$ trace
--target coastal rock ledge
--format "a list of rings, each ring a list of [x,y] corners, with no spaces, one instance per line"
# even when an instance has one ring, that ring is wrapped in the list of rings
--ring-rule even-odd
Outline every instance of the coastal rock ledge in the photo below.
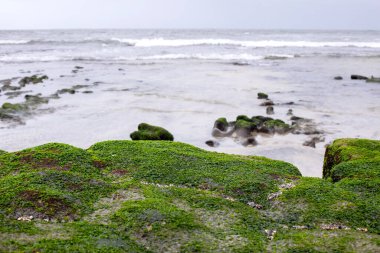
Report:
[[[167,141],[108,141],[95,144],[87,149],[80,149],[66,144],[52,143],[16,152],[0,151],[0,252],[380,252],[380,141],[357,139],[339,139],[327,147],[322,178],[304,178],[296,167],[288,163],[260,157],[232,155],[210,152],[183,143]]]

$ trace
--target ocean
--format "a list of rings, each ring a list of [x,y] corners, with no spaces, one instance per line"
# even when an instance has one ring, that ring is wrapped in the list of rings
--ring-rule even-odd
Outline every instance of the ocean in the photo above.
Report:
[[[164,127],[173,133],[176,141],[188,143],[207,150],[236,154],[262,156],[290,162],[296,165],[305,176],[321,177],[325,146],[338,137],[380,139],[380,84],[350,79],[351,74],[380,77],[380,31],[296,31],[274,30],[43,30],[31,31],[0,31],[0,88],[0,103],[23,103],[26,95],[37,95],[50,98],[26,112],[21,112],[17,121],[0,120],[0,149],[14,151],[50,142],[61,142],[84,148],[103,140],[129,139],[129,134],[137,129],[139,123],[144,122]],[[274,115],[269,116],[291,124],[290,108],[295,116],[309,119],[319,134],[256,135],[257,145],[245,147],[237,138],[216,138],[211,135],[215,119],[225,117],[232,122],[239,115],[266,115],[266,109],[257,98],[257,92],[266,92],[274,103]],[[35,75],[46,75],[50,78],[41,84],[29,85],[15,91],[4,89],[5,84],[17,85],[21,77]],[[55,92],[75,86],[75,94],[66,93],[53,98]],[[319,140],[314,148],[302,145],[317,135]],[[215,140],[221,144],[217,147],[210,147],[204,143],[209,140]],[[335,80],[335,76],[341,76],[344,80]]]

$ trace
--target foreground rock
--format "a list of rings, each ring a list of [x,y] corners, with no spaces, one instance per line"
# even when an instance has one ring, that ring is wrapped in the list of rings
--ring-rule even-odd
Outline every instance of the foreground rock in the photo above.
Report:
[[[205,151],[183,143],[163,141],[110,141],[98,143],[85,150],[68,145],[52,143],[17,152],[0,154],[0,220],[0,252],[379,252],[380,229],[379,184],[378,166],[376,162],[380,141],[358,140],[339,140],[332,144],[326,156],[332,171],[340,171],[341,179],[333,182],[329,175],[326,179],[301,177],[299,171],[291,164],[259,157],[229,155]]]
[[[161,127],[150,125],[145,123],[141,123],[138,127],[138,131],[133,132],[130,136],[132,140],[162,140],[173,141],[174,139],[173,135],[168,131],[165,129]]]

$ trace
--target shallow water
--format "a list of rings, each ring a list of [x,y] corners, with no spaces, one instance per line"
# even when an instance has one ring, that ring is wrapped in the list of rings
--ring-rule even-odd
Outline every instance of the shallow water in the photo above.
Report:
[[[0,149],[12,151],[49,142],[62,142],[85,148],[99,141],[114,139],[129,139],[129,135],[142,122],[163,126],[173,133],[176,140],[214,151],[248,155],[259,155],[294,163],[305,176],[321,176],[325,145],[339,137],[354,137],[380,139],[380,84],[348,79],[351,74],[373,75],[380,76],[380,38],[377,32],[354,33],[350,32],[327,33],[268,31],[68,31],[0,32],[0,80],[40,73],[48,74],[50,80],[38,85],[29,85],[22,89],[32,94],[51,95],[59,89],[85,84],[92,85],[79,91],[92,90],[92,95],[78,92],[74,95],[66,94],[38,108],[35,114],[27,117],[24,125],[13,125],[0,121]],[[204,142],[212,138],[211,132],[215,118],[224,117],[232,121],[239,115],[265,115],[265,107],[261,107],[256,94],[261,91],[267,93],[276,104],[274,117],[289,122],[288,109],[293,109],[294,115],[313,119],[319,129],[325,131],[325,141],[317,144],[315,149],[301,145],[310,137],[303,135],[276,135],[272,137],[258,136],[259,146],[245,148],[231,139],[221,139],[219,148],[210,148]],[[15,103],[24,101],[23,95],[10,99],[1,91],[0,103],[7,102]],[[85,68],[75,73],[71,71],[78,65]],[[338,75],[345,77],[341,82],[333,79]],[[294,106],[284,104],[288,102],[295,102]]]

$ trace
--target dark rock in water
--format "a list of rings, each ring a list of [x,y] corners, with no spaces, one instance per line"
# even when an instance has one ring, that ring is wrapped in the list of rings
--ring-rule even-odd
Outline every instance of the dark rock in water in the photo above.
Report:
[[[160,140],[173,141],[174,139],[173,135],[168,131],[165,129],[161,127],[150,125],[145,123],[141,123],[138,127],[138,131],[136,131],[130,134],[131,139],[134,140]]]
[[[124,71],[124,69],[123,68],[119,68],[118,71]]]
[[[338,76],[334,77],[334,80],[343,80],[343,77],[341,76]]]
[[[272,106],[270,106],[266,108],[266,113],[269,115],[273,115],[274,113],[274,107]]]
[[[294,116],[291,117],[292,123],[292,133],[295,134],[314,135],[318,135],[323,134],[323,132],[317,129],[316,125],[312,120],[300,117]]]
[[[258,99],[267,99],[270,97],[266,94],[261,92],[259,93],[258,94]]]
[[[274,102],[270,100],[268,100],[260,104],[260,106],[273,106],[274,104]]]
[[[372,75],[372,77],[366,80],[366,82],[371,83],[380,83],[380,78],[376,77],[373,77]]]
[[[254,137],[250,137],[248,138],[244,141],[243,141],[242,145],[245,146],[256,146],[258,144],[255,138]]]
[[[289,109],[287,113],[288,116],[292,116],[293,114],[293,110],[291,109]]]
[[[91,85],[74,85],[74,87],[73,85],[71,89],[74,89],[75,90],[89,87]]]
[[[251,65],[249,63],[245,62],[233,62],[232,65],[239,66],[246,66]]]
[[[368,77],[359,75],[351,75],[351,79],[354,80],[365,80],[370,79]]]
[[[72,73],[76,74],[77,72],[78,74],[78,70],[72,70]]]
[[[42,83],[45,80],[49,79],[48,76],[45,75],[41,76],[35,75],[31,75],[33,76],[27,77],[22,78],[19,82],[20,86],[23,87],[26,85],[31,83],[34,84]]]
[[[323,136],[316,136],[318,137],[314,137],[309,140],[308,140],[303,143],[303,146],[306,146],[314,148],[316,147],[316,143],[319,143],[324,141],[325,140]]]
[[[88,90],[86,91],[81,92],[85,94],[90,94],[94,92],[89,90]]]
[[[215,128],[221,131],[227,131],[229,125],[226,118],[220,118],[216,120],[214,124],[214,128]]]
[[[14,98],[26,93],[28,93],[31,91],[12,91],[10,92],[6,92],[4,95],[8,96],[8,98]]]
[[[63,94],[67,93],[71,94],[75,94],[77,92],[73,89],[66,88],[64,89],[59,90],[58,89],[57,94]]]
[[[209,140],[204,143],[211,147],[218,147],[220,145],[219,142],[213,140]]]
[[[79,66],[75,66],[75,69],[80,70],[78,69],[83,69],[84,67]]]
[[[9,91],[7,90],[12,91],[16,91],[21,89],[21,87],[8,85],[4,85],[2,88],[2,91]]]
[[[287,102],[282,104],[283,105],[294,105],[296,103],[292,101],[291,102]]]
[[[84,80],[88,82],[89,81],[91,80],[87,78],[85,79]]]
[[[219,138],[222,137],[228,137],[232,135],[234,131],[233,129],[230,131],[221,131],[220,129],[214,128],[213,128],[212,132],[212,136],[215,137]]]

